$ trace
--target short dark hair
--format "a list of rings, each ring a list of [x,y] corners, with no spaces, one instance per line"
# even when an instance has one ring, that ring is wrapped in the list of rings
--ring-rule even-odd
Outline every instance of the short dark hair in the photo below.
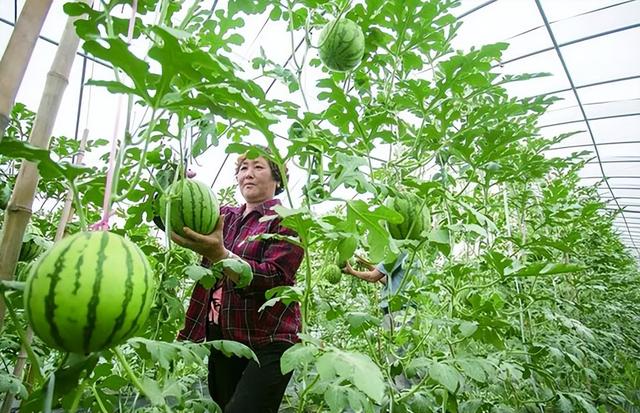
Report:
[[[263,151],[267,155],[260,154],[258,157],[262,156],[267,160],[272,176],[277,183],[277,186],[275,191],[275,195],[278,195],[284,191],[284,184],[280,170],[277,164],[271,159],[272,151],[268,147],[260,145],[253,145]],[[235,176],[237,176],[241,165],[247,158],[247,153],[238,156],[236,161],[235,170]],[[285,173],[285,177],[286,177],[288,181],[288,169],[286,165],[283,165]]]

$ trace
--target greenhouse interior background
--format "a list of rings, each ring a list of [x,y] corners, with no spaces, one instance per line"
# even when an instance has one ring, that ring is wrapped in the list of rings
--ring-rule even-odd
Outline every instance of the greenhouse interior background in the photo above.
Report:
[[[509,42],[498,72],[511,74],[543,72],[552,74],[548,77],[507,85],[507,91],[516,96],[535,96],[545,94],[561,98],[541,119],[540,134],[551,137],[566,132],[581,131],[550,150],[554,157],[585,150],[592,152],[593,157],[580,173],[585,185],[598,183],[600,192],[610,208],[620,210],[616,225],[625,244],[640,258],[640,175],[638,171],[640,159],[640,89],[640,1],[590,0],[463,0],[452,12],[464,23],[452,43],[456,49],[465,50],[496,42]],[[75,62],[63,103],[64,114],[56,120],[55,134],[77,137],[85,127],[92,133],[113,129],[115,121],[117,98],[103,89],[82,86],[83,70],[86,77],[105,78],[111,75],[110,66],[91,60],[85,63],[79,57]],[[40,64],[30,64],[17,99],[31,108],[37,107],[45,80],[48,62],[52,61],[66,18],[60,3],[51,8],[33,56]],[[251,60],[259,55],[261,47],[268,48],[273,61],[285,63],[290,55],[289,47],[271,48],[272,44],[287,44],[286,24],[257,15],[249,17],[241,32],[247,43],[233,52],[240,62],[246,62],[245,70],[251,75]],[[2,0],[0,11],[0,48],[4,49],[24,1]],[[285,85],[276,85],[269,90],[272,98],[286,97],[295,101],[301,100],[297,95],[289,94]],[[212,150],[203,156],[202,164],[217,165],[225,155]],[[195,171],[211,180],[219,172],[194,166]],[[222,169],[218,180],[226,184],[233,181],[232,171]],[[298,194],[304,182],[302,178],[292,182],[292,190]],[[313,72],[306,74],[305,84],[312,86],[316,80]],[[266,89],[272,83],[265,79],[261,84]],[[83,106],[79,108],[80,94],[84,93]],[[75,121],[78,108],[81,112],[80,122]]]
[[[7,136],[0,135],[0,400],[0,412],[222,412],[207,386],[209,355],[257,360],[259,347],[221,334],[219,341],[206,336],[216,310],[206,314],[201,343],[180,336],[200,287],[211,295],[213,285],[232,295],[254,304],[258,321],[263,311],[281,311],[274,328],[280,328],[284,312],[296,310],[297,337],[279,359],[282,375],[291,374],[279,413],[343,412],[390,413],[640,412],[640,0],[102,0],[52,1],[16,96]],[[305,252],[287,282],[263,288],[256,261],[230,250],[215,263],[166,234],[165,220],[174,225],[167,197],[174,184],[199,181],[213,189],[190,203],[220,219],[216,202],[239,206],[246,198],[237,180],[236,158],[255,151],[254,145],[268,145],[272,168],[289,169],[275,214],[279,234],[243,234],[250,242],[285,243],[283,250]],[[47,152],[26,144],[44,92],[58,75],[49,72],[73,21],[75,15],[79,44],[49,139],[54,142]],[[344,14],[364,33],[365,45],[344,38],[342,57],[360,47],[357,64],[346,71],[333,69],[321,55],[333,19]],[[107,246],[55,250],[80,233],[86,236],[103,231],[123,239],[127,270]],[[0,0],[0,52],[6,52],[23,8],[37,0]],[[105,286],[100,278],[109,258],[123,278],[114,277],[108,316],[96,315]],[[41,179],[17,172],[37,167],[23,160],[38,160]],[[79,142],[85,137],[90,146],[79,166]],[[233,284],[231,274],[247,276],[249,286]],[[76,270],[74,288],[59,287],[71,279],[70,268]],[[129,304],[140,299],[140,308],[134,320]],[[290,267],[274,264],[277,277]]]

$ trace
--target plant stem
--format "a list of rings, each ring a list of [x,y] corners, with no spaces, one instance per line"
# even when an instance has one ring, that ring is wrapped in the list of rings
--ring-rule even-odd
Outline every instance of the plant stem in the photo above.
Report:
[[[316,375],[316,376],[312,382],[307,386],[305,388],[300,395],[298,403],[297,413],[303,413],[304,411],[304,407],[307,393],[311,390],[312,387],[316,384],[319,379],[320,375]]]
[[[83,393],[86,386],[87,381],[85,377],[84,379],[82,379],[75,394],[72,404],[69,410],[70,413],[75,413]]]
[[[104,405],[101,398],[97,392],[97,390],[94,383],[94,385],[92,385],[92,391],[100,409],[102,413],[108,413],[108,411]]]
[[[55,372],[52,372],[48,383],[44,401],[43,404],[43,409],[44,413],[51,413],[52,406],[55,386]]]
[[[124,369],[132,383],[137,389],[139,392],[143,394],[151,400],[151,399],[146,393],[143,387],[138,378],[133,371],[120,349],[121,348],[117,346],[112,349],[112,351],[116,356],[120,365]]]
[[[14,324],[15,328],[15,331],[19,338],[29,358],[29,360],[36,374],[36,378],[40,381],[44,380],[43,379],[42,370],[41,370],[39,361],[31,346],[30,340],[28,340],[21,328],[18,322],[18,318],[13,307],[10,302],[2,293],[0,296],[5,303],[8,311],[9,316]]]
[[[304,250],[305,264],[306,269],[305,284],[305,288],[303,298],[303,331],[306,332],[309,326],[309,304],[312,287],[311,282],[311,271],[312,271],[310,258],[309,253],[309,246],[307,236],[300,235]]]

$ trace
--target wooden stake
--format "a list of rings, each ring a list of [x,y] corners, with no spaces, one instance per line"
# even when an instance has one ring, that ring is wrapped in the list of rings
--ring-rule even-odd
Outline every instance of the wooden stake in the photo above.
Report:
[[[10,114],[20,85],[22,81],[46,16],[53,0],[27,0],[16,23],[0,63],[0,141],[1,141],[10,119]]]
[[[6,210],[2,234],[0,240],[0,280],[12,280],[26,227],[32,213],[32,208],[39,178],[39,174],[35,163],[23,161],[17,177],[14,189]],[[49,73],[46,82],[29,141],[31,145],[41,148],[48,148],[53,128],[75,56],[79,43],[73,24],[77,17],[70,17],[67,21],[61,40]],[[0,332],[3,328],[5,313],[5,302],[0,299]],[[90,0],[81,0],[89,5]]]

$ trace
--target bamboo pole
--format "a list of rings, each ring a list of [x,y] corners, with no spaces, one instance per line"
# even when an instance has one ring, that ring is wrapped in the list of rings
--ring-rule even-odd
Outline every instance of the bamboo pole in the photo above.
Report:
[[[67,224],[73,215],[73,191],[69,189],[66,196],[66,200],[54,240],[54,243],[63,238]],[[18,359],[14,367],[13,376],[22,382],[24,368],[27,360],[27,351],[24,345],[23,345],[18,356]],[[88,129],[84,129],[84,131],[75,165],[81,165],[83,161],[88,133]],[[13,393],[7,392],[5,399],[0,409],[0,413],[9,413],[13,404],[15,397]],[[33,336],[33,331],[29,325],[26,332],[26,340],[30,346]]]
[[[25,229],[32,213],[32,208],[39,178],[39,174],[35,163],[23,161],[17,177],[15,186],[6,210],[4,226],[0,240],[0,280],[12,280]],[[31,145],[41,148],[48,148],[52,131],[76,53],[79,43],[73,24],[77,17],[70,17],[67,21],[57,52],[48,75],[29,141]],[[5,313],[5,302],[0,299],[0,332],[3,328]],[[90,0],[81,0],[89,5]]]
[[[10,119],[10,114],[20,85],[22,81],[46,16],[53,0],[27,0],[22,9],[20,16],[10,37],[9,42],[0,62],[0,141],[1,141]]]

